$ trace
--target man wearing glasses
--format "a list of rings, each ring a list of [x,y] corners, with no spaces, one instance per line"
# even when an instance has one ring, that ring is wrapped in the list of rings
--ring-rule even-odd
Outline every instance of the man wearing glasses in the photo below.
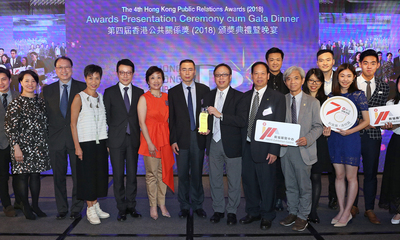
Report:
[[[230,87],[230,83],[232,79],[232,70],[227,64],[223,63],[216,66],[214,70],[214,78],[217,88],[206,94],[204,98],[203,106],[207,107],[209,115],[208,120],[208,133],[206,145],[206,152],[209,157],[209,166],[210,170],[209,174],[214,214],[210,220],[213,223],[218,223],[225,215],[225,204],[223,177],[224,163],[226,168],[228,183],[228,204],[226,208],[227,214],[227,225],[233,225],[237,223],[236,213],[240,202],[241,190],[242,150],[242,144],[241,129],[245,126],[246,118],[246,107],[241,100],[243,93]]]
[[[45,100],[46,109],[49,123],[49,151],[51,163],[53,171],[54,187],[57,209],[58,213],[56,217],[59,220],[64,219],[68,212],[68,205],[66,183],[66,176],[68,164],[67,154],[69,157],[73,184],[72,193],[71,219],[75,219],[80,217],[84,202],[76,198],[77,191],[76,166],[76,160],[75,149],[71,133],[70,124],[71,117],[70,112],[71,103],[75,95],[86,88],[86,84],[82,82],[72,79],[73,68],[73,63],[71,59],[63,56],[55,60],[54,65],[59,81],[53,83],[43,88],[43,96]]]
[[[104,93],[104,102],[106,110],[107,123],[109,127],[108,132],[108,141],[107,145],[109,149],[111,163],[113,168],[114,194],[119,212],[117,218],[118,221],[125,221],[128,213],[135,218],[140,218],[141,214],[136,210],[137,179],[136,179],[138,159],[138,150],[140,143],[140,130],[137,112],[137,106],[139,98],[144,92],[142,89],[132,85],[132,81],[135,69],[133,62],[128,59],[122,59],[117,64],[116,69],[119,81],[117,84],[106,89]],[[124,170],[126,166],[126,186],[124,186]]]

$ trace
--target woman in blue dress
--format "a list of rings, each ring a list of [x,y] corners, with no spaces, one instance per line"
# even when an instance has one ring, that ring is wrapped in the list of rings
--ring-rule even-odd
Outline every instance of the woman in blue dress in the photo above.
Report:
[[[359,131],[369,125],[368,103],[363,91],[357,89],[357,77],[355,68],[350,64],[346,63],[339,66],[333,78],[332,93],[329,94],[329,97],[340,96],[350,99],[356,106],[359,116],[363,117],[349,129],[345,130],[340,129],[331,132],[329,128],[324,130],[323,135],[329,136],[328,143],[329,153],[336,172],[336,178],[335,183],[339,206],[339,213],[332,219],[331,223],[336,227],[344,227],[352,218],[350,211],[357,194],[358,190],[357,173],[361,155],[361,141]],[[345,204],[346,189],[345,178],[348,183],[347,194],[347,200]]]

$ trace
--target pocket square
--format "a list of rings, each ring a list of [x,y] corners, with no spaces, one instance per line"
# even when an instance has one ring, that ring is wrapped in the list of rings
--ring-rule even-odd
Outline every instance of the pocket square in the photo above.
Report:
[[[265,108],[262,114],[264,116],[271,114],[272,114],[272,111],[270,107],[266,109]]]

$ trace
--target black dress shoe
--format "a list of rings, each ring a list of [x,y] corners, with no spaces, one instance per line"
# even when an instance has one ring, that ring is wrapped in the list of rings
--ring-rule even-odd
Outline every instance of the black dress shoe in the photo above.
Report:
[[[277,199],[275,207],[276,212],[277,211],[283,211],[284,209],[283,204],[283,200],[281,199]]]
[[[329,208],[334,209],[332,210],[336,210],[338,208],[338,204],[337,199],[333,197],[334,198],[329,199],[329,205],[328,203]]]
[[[269,230],[267,229],[271,228],[271,223],[272,225],[271,221],[263,218],[261,220],[260,229],[265,230]]]
[[[247,215],[239,220],[240,223],[243,224],[248,224],[253,222],[254,221],[258,221],[262,218],[261,217],[260,215],[255,217],[248,214],[249,215]]]
[[[31,220],[36,220],[36,216],[34,215],[30,206],[24,206],[23,209],[23,214],[25,215],[26,219]]]
[[[128,213],[134,218],[141,218],[142,216],[140,213],[133,208],[129,208],[125,211]]]
[[[126,219],[126,211],[119,211],[117,218],[118,221],[123,222],[121,221],[126,221],[127,217]]]
[[[61,220],[66,218],[67,214],[67,212],[59,212],[56,217],[57,220]]]
[[[47,217],[47,214],[42,211],[39,207],[34,208],[31,206],[32,213],[33,211],[37,216],[41,218],[43,217]]]
[[[235,225],[237,222],[236,214],[232,213],[228,213],[227,216],[227,225]]]
[[[218,223],[219,222],[222,217],[223,219],[225,214],[223,213],[217,212],[216,211],[210,219],[210,222],[214,223]]]
[[[179,212],[178,216],[180,216],[178,217],[182,219],[187,217],[189,214],[189,210],[187,209],[183,209]]]
[[[196,210],[195,209],[195,213],[199,216],[197,217],[206,218],[207,216],[207,215],[205,211],[201,208]]]
[[[74,220],[82,217],[81,213],[79,212],[72,212],[70,216],[70,219]]]
[[[315,213],[310,213],[307,220],[310,222],[316,223],[320,223],[320,221],[319,216]]]

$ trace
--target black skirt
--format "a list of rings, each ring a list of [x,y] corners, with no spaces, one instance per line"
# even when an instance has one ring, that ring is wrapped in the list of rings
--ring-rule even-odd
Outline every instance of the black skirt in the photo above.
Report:
[[[314,164],[312,166],[311,173],[314,174],[325,172],[332,172],[333,170],[332,165],[330,159],[328,145],[327,140],[325,136],[321,135],[317,140],[317,155],[318,161]]]
[[[96,141],[84,142],[80,143],[81,148],[83,152],[83,160],[81,160],[77,157],[76,171],[77,173],[77,198],[82,200],[93,201],[99,198],[107,196],[108,188],[108,154],[106,144],[106,140],[100,140],[100,144],[96,144]]]

